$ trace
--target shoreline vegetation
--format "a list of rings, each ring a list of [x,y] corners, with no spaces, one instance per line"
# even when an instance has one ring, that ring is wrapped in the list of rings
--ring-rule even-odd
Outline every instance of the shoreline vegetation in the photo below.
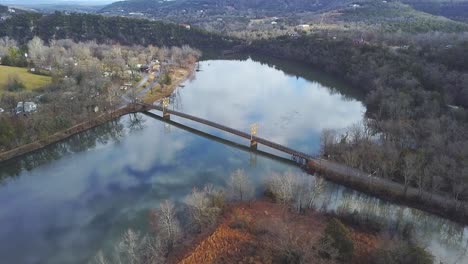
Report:
[[[425,249],[422,241],[412,223],[380,223],[376,218],[360,217],[346,212],[346,207],[329,213],[320,205],[319,196],[324,190],[324,183],[322,179],[293,173],[273,174],[259,187],[255,187],[243,171],[239,169],[226,178],[226,188],[217,188],[209,184],[200,189],[195,188],[179,203],[175,204],[167,200],[161,202],[158,209],[150,210],[148,217],[148,232],[130,229],[125,230],[120,239],[114,242],[115,248],[104,251],[100,249],[89,263],[98,264],[113,263],[161,263],[197,264],[202,263],[317,263],[326,264],[349,263],[367,263],[371,264],[392,263],[415,263],[426,264],[433,263],[435,257]],[[263,191],[263,196],[254,199],[256,191]]]
[[[128,114],[141,112],[140,108],[130,104],[125,107],[102,114],[87,121],[78,124],[64,130],[58,132],[46,138],[11,149],[0,153],[0,163],[10,160],[43,148],[66,139],[74,135],[111,121]],[[195,67],[195,63],[191,63],[187,68],[178,68],[169,71],[172,81],[169,85],[164,85],[164,88],[148,97],[146,97],[150,92],[145,95],[145,103],[152,103],[170,95],[180,84],[186,80],[193,74]]]
[[[142,100],[146,93],[155,92],[153,96],[146,98],[146,102],[157,100],[171,93],[180,82],[186,79],[201,55],[201,52],[186,45],[176,47],[136,46],[123,46],[119,44],[99,44],[94,41],[76,42],[70,39],[53,40],[48,43],[36,36],[25,45],[21,45],[15,40],[6,37],[0,39],[0,56],[3,65],[16,66],[18,71],[27,71],[48,75],[51,80],[49,84],[31,91],[17,78],[9,77],[12,81],[5,87],[8,91],[0,95],[0,107],[4,110],[0,117],[0,161],[41,147],[111,119],[114,111],[119,115],[126,111],[116,111],[130,104]],[[27,102],[29,107],[21,107],[20,102]]]
[[[328,180],[348,187],[352,189],[383,200],[414,208],[446,218],[463,225],[468,224],[468,203],[461,201],[456,202],[438,194],[433,194],[429,192],[425,191],[420,192],[417,188],[409,187],[405,190],[405,186],[402,184],[373,176],[353,168],[331,161],[319,158],[308,163],[306,170],[309,174],[316,173]]]
[[[16,148],[9,150],[0,153],[0,163],[16,158],[46,147],[52,144],[59,142],[68,138],[76,134],[80,133],[108,122],[127,114],[139,112],[136,108],[132,106],[128,106],[123,108],[103,114],[84,122],[64,130],[56,133],[44,139],[20,146]]]
[[[447,200],[442,196],[425,191],[421,193],[415,188],[408,188],[406,192],[404,191],[405,187],[400,183],[374,177],[368,177],[365,172],[334,163],[333,161],[324,160],[323,164],[317,160],[308,163],[305,169],[310,174],[317,172],[328,180],[338,183],[367,194],[387,201],[419,209],[451,220],[463,224],[467,224],[468,207],[466,203],[460,201],[454,204],[452,200]],[[0,153],[0,163],[7,161],[40,149],[61,141],[73,135],[90,129],[128,114],[141,112],[141,109],[132,105],[126,107],[108,112],[64,130],[56,133],[46,138],[6,151]],[[170,96],[179,85],[193,74],[195,69],[196,63],[192,63],[186,67],[173,67],[167,71],[172,83],[165,85],[157,83],[155,87],[142,96],[145,103],[152,103],[165,97]],[[336,166],[342,166],[341,173],[336,171]],[[330,166],[324,166],[324,164],[334,164]],[[349,169],[356,173],[350,173]]]
[[[317,32],[295,38],[283,37],[253,41],[248,51],[297,61],[313,66],[320,67],[326,72],[335,76],[339,76],[348,83],[365,94],[363,102],[367,109],[362,121],[347,128],[336,130],[323,130],[321,137],[321,154],[330,160],[384,180],[392,184],[397,183],[404,186],[403,191],[373,190],[367,190],[380,197],[389,195],[388,200],[402,202],[449,218],[466,224],[468,196],[468,137],[466,132],[468,128],[468,97],[467,74],[466,57],[467,39],[465,35],[427,33],[414,35],[402,33],[378,34],[374,32],[362,32],[357,38],[357,32]],[[404,194],[417,188],[416,195]],[[434,202],[435,197],[445,200]]]

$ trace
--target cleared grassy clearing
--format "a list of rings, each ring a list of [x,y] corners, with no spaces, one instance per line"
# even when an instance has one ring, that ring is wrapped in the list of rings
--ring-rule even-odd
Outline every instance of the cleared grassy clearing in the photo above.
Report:
[[[0,66],[0,95],[5,91],[5,87],[8,82],[9,75],[14,75],[18,76],[19,80],[26,86],[26,90],[30,91],[44,86],[51,82],[51,77],[32,74],[28,72],[26,68],[13,67],[7,66]]]

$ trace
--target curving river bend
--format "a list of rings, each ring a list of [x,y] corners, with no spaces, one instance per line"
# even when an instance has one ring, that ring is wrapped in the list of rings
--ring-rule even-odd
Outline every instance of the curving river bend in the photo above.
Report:
[[[166,198],[181,202],[194,186],[200,187],[208,183],[224,187],[230,172],[242,167],[257,186],[261,186],[271,173],[289,171],[300,172],[298,168],[279,160],[253,154],[232,146],[172,126],[142,114],[130,115],[77,135],[40,151],[0,164],[0,259],[5,263],[85,263],[98,249],[109,248],[125,229],[131,227],[141,231],[147,229],[147,212]],[[321,130],[325,128],[344,128],[363,119],[365,108],[357,98],[361,96],[339,81],[317,72],[309,71],[302,65],[262,58],[256,59],[202,61],[198,72],[172,95],[171,108],[246,131],[253,122],[259,123],[259,136],[313,154],[319,150]],[[326,211],[343,210],[378,219],[393,229],[410,223],[415,227],[418,237],[438,259],[448,263],[468,263],[468,228],[418,210],[392,204],[328,182],[319,202]],[[172,120],[237,143],[248,145],[247,141],[187,120],[172,117]],[[277,154],[265,147],[259,146],[261,150]]]

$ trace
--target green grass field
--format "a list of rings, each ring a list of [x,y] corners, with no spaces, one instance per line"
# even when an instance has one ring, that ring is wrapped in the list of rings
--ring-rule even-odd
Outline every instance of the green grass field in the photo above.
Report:
[[[17,75],[19,79],[25,86],[28,91],[29,91],[45,86],[51,82],[51,77],[32,74],[28,72],[26,68],[13,67],[7,66],[0,66],[0,95],[5,91],[5,87],[8,81],[9,75]]]

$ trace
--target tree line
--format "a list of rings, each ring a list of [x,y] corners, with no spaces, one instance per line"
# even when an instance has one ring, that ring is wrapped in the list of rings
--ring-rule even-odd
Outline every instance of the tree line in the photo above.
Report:
[[[71,39],[51,40],[48,44],[38,37],[35,37],[24,46],[28,54],[27,63],[30,69],[34,69],[34,73],[48,74],[52,76],[52,84],[31,92],[27,91],[4,92],[0,98],[0,106],[11,113],[3,113],[0,117],[0,150],[7,150],[40,139],[94,117],[102,113],[116,109],[124,104],[123,97],[136,100],[136,91],[134,86],[141,78],[139,65],[148,64],[153,61],[159,61],[161,76],[164,76],[170,67],[185,67],[194,63],[201,55],[199,51],[186,46],[178,47],[130,46],[99,44],[95,41],[85,42],[75,42]],[[17,103],[23,101],[34,101],[39,105],[37,113],[19,115],[14,113]],[[4,55],[2,59],[11,55],[8,51],[5,55],[2,50],[10,51],[18,48],[15,41],[5,38],[0,40],[0,55]],[[126,88],[122,89],[124,83]]]
[[[268,199],[282,208],[282,215],[278,220],[272,216],[266,217],[271,221],[252,219],[246,214],[237,209],[232,212],[233,216],[228,222],[230,230],[238,229],[246,232],[256,239],[254,247],[255,256],[270,263],[320,263],[324,264],[341,263],[364,263],[356,258],[356,243],[351,234],[349,219],[342,215],[321,218],[325,223],[325,229],[317,237],[293,225],[296,218],[309,216],[307,213],[320,211],[315,205],[324,188],[324,180],[310,176],[287,172],[282,174],[272,174],[261,187]],[[150,232],[145,234],[133,229],[127,229],[115,243],[111,250],[98,252],[89,262],[95,264],[120,263],[170,263],[182,253],[189,243],[199,242],[197,237],[204,233],[211,234],[230,212],[230,206],[243,203],[251,207],[255,196],[255,189],[252,182],[243,170],[238,169],[228,177],[225,188],[218,188],[208,185],[201,189],[194,188],[192,192],[186,196],[182,203],[176,204],[168,200],[161,202],[158,209],[151,210],[149,217]],[[405,233],[392,235],[383,230],[378,230],[382,244],[369,250],[364,257],[365,263],[380,264],[414,263],[428,264],[433,262],[433,256],[420,246],[418,241],[412,235],[411,230],[406,229]],[[223,246],[211,241],[213,247],[205,250],[218,250],[207,254],[222,254]],[[187,247],[198,248],[191,244]],[[260,214],[268,214],[266,210]],[[243,248],[237,250],[244,253]],[[364,232],[370,231],[364,228]],[[249,248],[245,253],[249,254]]]
[[[322,155],[377,176],[434,193],[443,194],[457,203],[468,200],[468,119],[468,74],[466,64],[461,61],[467,61],[468,38],[466,34],[452,34],[432,33],[417,35],[364,32],[341,33],[337,36],[335,32],[321,32],[313,35],[298,38],[282,37],[267,41],[263,40],[254,42],[251,47],[254,51],[296,60],[320,67],[324,70],[342,78],[366,94],[365,103],[367,107],[366,117],[362,124],[358,124],[344,131],[324,131],[322,138]]]
[[[176,24],[165,23],[158,21],[152,21],[144,19],[135,19],[120,17],[108,17],[97,15],[76,13],[68,14],[60,12],[47,15],[35,13],[25,13],[19,14],[0,22],[0,37],[7,36],[18,41],[21,44],[25,44],[35,36],[37,36],[47,42],[53,39],[71,39],[77,42],[82,41],[94,40],[99,43],[130,45],[136,45],[177,46],[188,45],[199,48],[220,48],[231,45],[230,41],[217,34],[194,28],[189,30]]]

